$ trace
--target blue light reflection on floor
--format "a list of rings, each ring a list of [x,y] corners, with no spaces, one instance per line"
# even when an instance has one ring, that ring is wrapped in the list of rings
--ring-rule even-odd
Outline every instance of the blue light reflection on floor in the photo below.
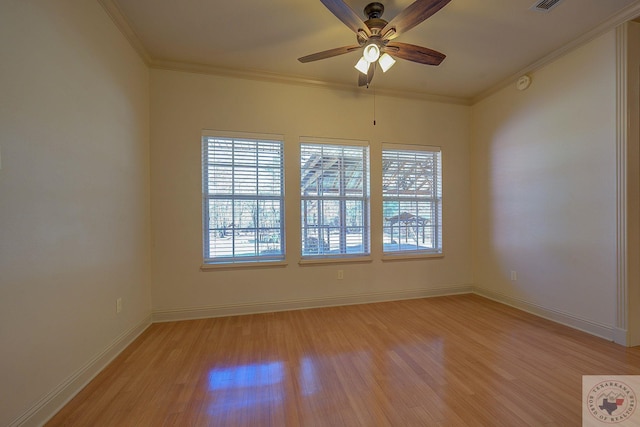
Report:
[[[225,414],[229,414],[239,410],[245,411],[253,409],[257,410],[263,405],[267,406],[281,403],[284,395],[279,389],[285,375],[283,362],[268,362],[212,369],[208,376],[209,390],[215,393],[214,400],[209,406],[209,414],[217,418]]]
[[[209,373],[209,390],[215,390],[234,388],[257,387],[279,383],[283,380],[284,374],[283,362],[269,362],[271,363],[253,364],[245,365],[214,369]]]
[[[307,396],[315,393],[319,389],[319,385],[317,381],[316,374],[316,369],[313,360],[307,357],[301,358],[300,367],[300,387],[303,395]]]

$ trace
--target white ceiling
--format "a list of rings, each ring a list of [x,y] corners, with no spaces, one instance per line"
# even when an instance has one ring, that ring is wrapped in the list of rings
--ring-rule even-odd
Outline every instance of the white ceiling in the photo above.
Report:
[[[297,61],[298,57],[336,47],[356,44],[355,34],[334,16],[319,0],[246,0],[242,1],[190,0],[99,0],[152,66],[192,69],[196,66],[214,72],[239,73],[304,81],[325,82],[356,87],[358,72],[353,67],[359,56],[356,52],[306,64]],[[640,0],[564,0],[548,13],[530,10],[536,0],[452,0],[442,10],[395,40],[425,46],[444,53],[448,56],[440,66],[434,67],[401,60],[387,73],[377,72],[373,82],[376,89],[464,100],[474,100],[523,73],[529,72],[565,47],[578,44],[640,14]],[[413,0],[383,0],[385,11],[383,18],[389,21]],[[346,0],[347,4],[365,19],[363,9],[370,0]]]

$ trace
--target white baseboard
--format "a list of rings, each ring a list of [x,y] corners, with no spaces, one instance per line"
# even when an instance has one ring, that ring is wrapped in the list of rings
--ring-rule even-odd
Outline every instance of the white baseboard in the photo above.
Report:
[[[471,293],[473,288],[471,285],[459,285],[438,288],[392,291],[318,298],[239,304],[235,304],[194,308],[159,310],[153,312],[153,323],[162,322],[187,320],[262,313],[294,310],[370,303],[408,299],[415,299],[428,297]]]
[[[613,327],[594,322],[590,320],[581,318],[577,316],[557,310],[547,308],[543,306],[526,301],[522,299],[516,298],[500,293],[476,287],[472,290],[476,294],[487,298],[516,308],[535,315],[570,327],[600,337],[609,341],[616,341],[616,332]]]
[[[472,293],[516,308],[524,311],[626,346],[627,336],[626,331],[604,325],[563,312],[551,309],[517,298],[469,285],[458,285],[435,288],[380,292],[330,297],[228,305],[154,311],[137,325],[122,334],[102,352],[89,361],[85,365],[37,402],[27,411],[12,422],[8,427],[20,427],[41,426],[63,407],[146,329],[153,323],[283,311],[370,303]]]
[[[52,417],[93,379],[117,356],[125,349],[145,330],[151,325],[151,315],[144,318],[141,322],[123,333],[109,346],[90,360],[73,374],[44,396],[29,409],[9,424],[9,427],[21,427],[42,426]]]
[[[613,341],[618,344],[625,346],[633,346],[633,344],[628,341],[628,335],[627,330],[618,328],[617,327],[613,329]]]

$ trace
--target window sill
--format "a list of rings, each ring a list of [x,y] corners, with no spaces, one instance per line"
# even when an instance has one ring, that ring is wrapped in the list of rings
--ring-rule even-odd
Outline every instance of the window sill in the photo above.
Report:
[[[371,256],[360,256],[356,257],[334,258],[301,259],[298,263],[301,266],[321,265],[334,264],[359,263],[371,263],[372,261]]]
[[[384,262],[403,261],[418,260],[438,258],[444,258],[444,253],[425,253],[403,254],[399,253],[397,254],[393,254],[383,255],[381,259]]]
[[[289,264],[285,261],[277,261],[261,262],[240,262],[226,263],[204,264],[200,266],[200,270],[205,272],[208,271],[232,270],[239,269],[249,269],[272,268],[278,268],[285,267]]]

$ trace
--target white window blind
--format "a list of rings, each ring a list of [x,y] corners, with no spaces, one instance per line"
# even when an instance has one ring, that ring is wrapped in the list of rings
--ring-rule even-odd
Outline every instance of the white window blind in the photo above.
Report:
[[[314,141],[301,143],[301,192],[302,254],[303,258],[325,258],[369,255],[370,251],[369,198],[369,162],[368,145]]]
[[[438,147],[415,146],[383,144],[382,158],[383,192],[383,252],[387,254],[394,253],[442,253],[442,192],[441,153]]]
[[[203,183],[204,263],[266,261],[284,260],[284,195],[283,144],[282,140],[272,139],[203,135]]]

